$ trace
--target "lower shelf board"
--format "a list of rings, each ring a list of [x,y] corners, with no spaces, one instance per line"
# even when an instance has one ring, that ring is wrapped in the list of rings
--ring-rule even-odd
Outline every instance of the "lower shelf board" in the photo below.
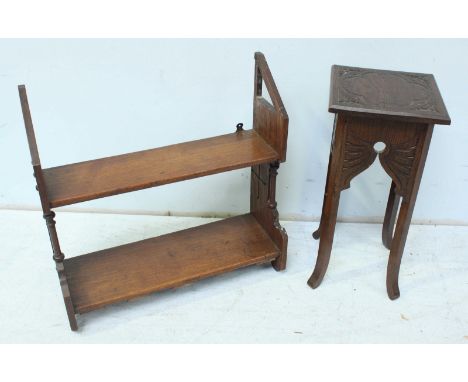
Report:
[[[157,291],[181,286],[205,278],[255,264],[270,262],[279,256],[279,251],[268,235],[252,215],[246,214],[173,233],[84,255],[66,259],[64,265],[73,304],[76,312],[83,313],[114,303],[131,299]]]

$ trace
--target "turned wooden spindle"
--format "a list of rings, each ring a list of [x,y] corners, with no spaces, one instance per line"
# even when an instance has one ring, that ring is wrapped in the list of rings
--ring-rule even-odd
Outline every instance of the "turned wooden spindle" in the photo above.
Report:
[[[67,279],[64,272],[64,255],[61,251],[56,229],[55,214],[50,208],[50,204],[47,197],[46,188],[35,136],[25,85],[20,85],[18,89],[29,147],[34,174],[36,182],[36,188],[39,193],[43,214],[48,231],[53,253],[53,259],[55,262],[63,297],[65,303],[67,315],[69,320],[70,328],[75,332],[78,328],[68,285]]]

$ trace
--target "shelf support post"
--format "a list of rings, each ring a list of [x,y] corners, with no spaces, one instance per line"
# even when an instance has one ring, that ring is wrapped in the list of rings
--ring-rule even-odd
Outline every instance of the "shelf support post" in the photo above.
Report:
[[[285,230],[280,225],[276,199],[276,181],[277,171],[279,167],[279,161],[255,166],[251,167],[251,184],[250,207],[251,212],[270,237],[277,247],[279,251],[279,255],[272,263],[273,267],[278,271],[284,270],[286,266],[287,248],[288,237]]]
[[[250,208],[251,212],[266,231],[279,250],[279,256],[271,263],[277,272],[285,269],[286,265],[288,237],[285,230],[280,225],[276,199],[276,179],[280,163],[286,161],[286,146],[288,131],[288,116],[266,60],[262,53],[256,51],[255,56],[254,85],[253,116],[253,129],[278,153],[278,160],[272,162],[251,167],[251,185]],[[264,82],[270,97],[272,104],[264,98],[262,88]]]
[[[78,329],[74,307],[72,302],[67,280],[64,267],[64,255],[61,251],[56,229],[55,214],[50,208],[50,204],[47,197],[46,189],[35,136],[25,85],[20,85],[18,88],[24,121],[34,173],[33,175],[36,181],[36,189],[39,193],[44,219],[45,219],[53,252],[53,259],[55,262],[66,310],[70,325],[71,330],[75,331]]]

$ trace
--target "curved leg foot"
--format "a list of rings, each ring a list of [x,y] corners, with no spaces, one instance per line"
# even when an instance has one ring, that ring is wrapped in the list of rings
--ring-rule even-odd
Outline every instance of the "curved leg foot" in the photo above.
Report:
[[[394,300],[400,297],[400,292],[398,282],[398,271],[396,275],[396,276],[391,274],[393,273],[389,268],[387,275],[387,291],[388,297],[392,300]]]
[[[329,262],[332,248],[340,196],[342,188],[342,182],[341,177],[343,169],[343,150],[341,145],[345,143],[345,128],[346,124],[345,119],[337,117],[335,122],[329,158],[326,183],[320,223],[319,227],[313,234],[314,239],[320,239],[319,247],[315,266],[314,270],[307,283],[312,288],[317,288],[321,283],[325,275]]]
[[[390,253],[387,268],[387,277],[386,282],[388,295],[391,300],[395,300],[400,296],[400,292],[398,282],[400,266],[403,254],[410,223],[414,203],[410,203],[404,199],[401,206],[395,231],[394,237],[392,241]]]
[[[332,247],[334,234],[339,202],[340,191],[335,190],[330,196],[326,198],[325,205],[325,211],[327,212],[322,215],[322,223],[318,231],[321,237],[319,247],[316,264],[313,272],[308,281],[309,286],[315,289],[321,284],[327,269],[329,263]]]
[[[414,162],[412,165],[415,170],[412,174],[412,178],[409,178],[406,189],[401,205],[400,210],[393,237],[391,240],[391,247],[387,270],[387,278],[386,283],[388,296],[391,300],[395,300],[400,296],[400,292],[398,282],[400,266],[413,211],[415,204],[419,187],[430,142],[433,129],[433,125],[428,125],[427,129],[421,133],[423,137],[419,153],[415,154]],[[392,196],[392,189],[389,195]],[[397,207],[393,206],[392,210]]]
[[[399,206],[401,197],[396,193],[396,183],[392,182],[390,189],[382,230],[382,241],[385,247],[390,250],[391,248],[393,236],[393,232],[396,216]]]
[[[321,283],[325,275],[328,264],[323,268],[315,268],[307,283],[310,287],[314,289],[318,287]]]

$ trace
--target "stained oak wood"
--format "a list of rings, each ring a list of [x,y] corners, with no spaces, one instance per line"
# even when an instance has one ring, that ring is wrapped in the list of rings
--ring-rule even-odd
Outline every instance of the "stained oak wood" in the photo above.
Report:
[[[253,108],[253,129],[279,153],[279,160],[273,162],[255,165],[251,167],[250,211],[268,234],[279,250],[280,254],[272,263],[275,270],[280,271],[286,268],[288,237],[285,230],[280,225],[276,199],[276,178],[280,163],[286,160],[287,139],[289,118],[280,96],[264,55],[259,52],[255,52],[255,61],[254,89]],[[263,97],[263,84],[267,85],[266,90],[270,97],[272,104]]]
[[[391,245],[393,238],[394,225],[396,220],[398,209],[400,205],[401,197],[396,192],[396,184],[392,181],[389,193],[386,210],[383,223],[382,234],[382,242],[387,249],[391,250]]]
[[[55,263],[64,302],[71,330],[76,331],[78,327],[71,299],[67,280],[64,271],[63,262],[64,256],[61,250],[55,225],[55,213],[51,211],[49,202],[47,196],[46,189],[35,136],[30,109],[26,89],[24,85],[19,85],[18,88],[22,111],[30,153],[34,173],[33,173],[36,183],[36,188],[39,194],[44,218],[46,222],[53,253],[53,259]]]
[[[278,154],[281,162],[286,160],[287,141],[289,118],[265,58],[262,53],[256,52],[255,57],[256,63],[255,67],[254,90],[253,125],[253,129],[267,142],[273,147]],[[265,83],[267,91],[273,104],[267,101],[263,96],[263,83]]]
[[[43,170],[48,199],[51,207],[57,207],[104,197],[166,184],[170,183],[274,161],[278,159],[278,153],[258,134],[252,130],[246,130],[211,138],[194,141],[148,150],[51,168]]]
[[[279,250],[279,255],[272,264],[276,271],[280,271],[286,268],[288,237],[284,228],[280,225],[276,199],[276,178],[279,166],[279,161],[274,163],[258,165],[251,168],[251,184],[250,207],[251,213],[262,226]]]
[[[332,69],[329,111],[335,113],[349,113],[353,115],[386,117],[408,121],[449,125],[451,121],[433,75],[429,74],[382,70],[333,65]]]
[[[400,296],[398,281],[400,266],[405,244],[432,135],[434,123],[450,124],[450,119],[444,105],[433,76],[424,74],[386,71],[338,66],[333,66],[332,73],[330,99],[330,111],[336,113],[320,226],[312,236],[320,241],[315,268],[307,283],[313,288],[318,287],[324,278],[330,259],[341,191],[350,187],[353,179],[369,167],[378,157],[381,165],[392,180],[382,233],[383,244],[390,250],[387,271],[386,287],[389,298],[393,300]],[[375,146],[377,142],[385,143],[385,148],[379,151]]]
[[[278,249],[253,215],[247,214],[166,235],[85,255],[66,259],[64,263],[73,303],[76,311],[82,313],[116,302],[133,298],[160,290],[177,287],[208,277],[250,265],[272,261],[280,254]]]
[[[257,51],[255,55],[254,114],[253,129],[244,131],[242,123],[237,124],[236,133],[133,153],[45,169],[41,166],[25,87],[21,84],[18,88],[37,189],[48,231],[63,297],[71,329],[78,330],[76,315],[112,303],[144,295],[159,290],[176,287],[207,277],[257,263],[271,262],[275,270],[282,270],[286,267],[287,235],[279,222],[276,198],[276,176],[279,165],[286,157],[288,117],[264,55]],[[55,214],[52,208],[61,206],[236,169],[251,166],[252,172],[250,214],[155,238],[68,259],[62,253],[56,229]],[[273,104],[262,97],[262,83],[265,83]]]
[[[18,88],[22,110],[24,123],[27,136],[28,143],[31,157],[31,162],[33,166],[40,165],[40,159],[33,127],[32,119],[28,101],[25,85],[19,85]]]

